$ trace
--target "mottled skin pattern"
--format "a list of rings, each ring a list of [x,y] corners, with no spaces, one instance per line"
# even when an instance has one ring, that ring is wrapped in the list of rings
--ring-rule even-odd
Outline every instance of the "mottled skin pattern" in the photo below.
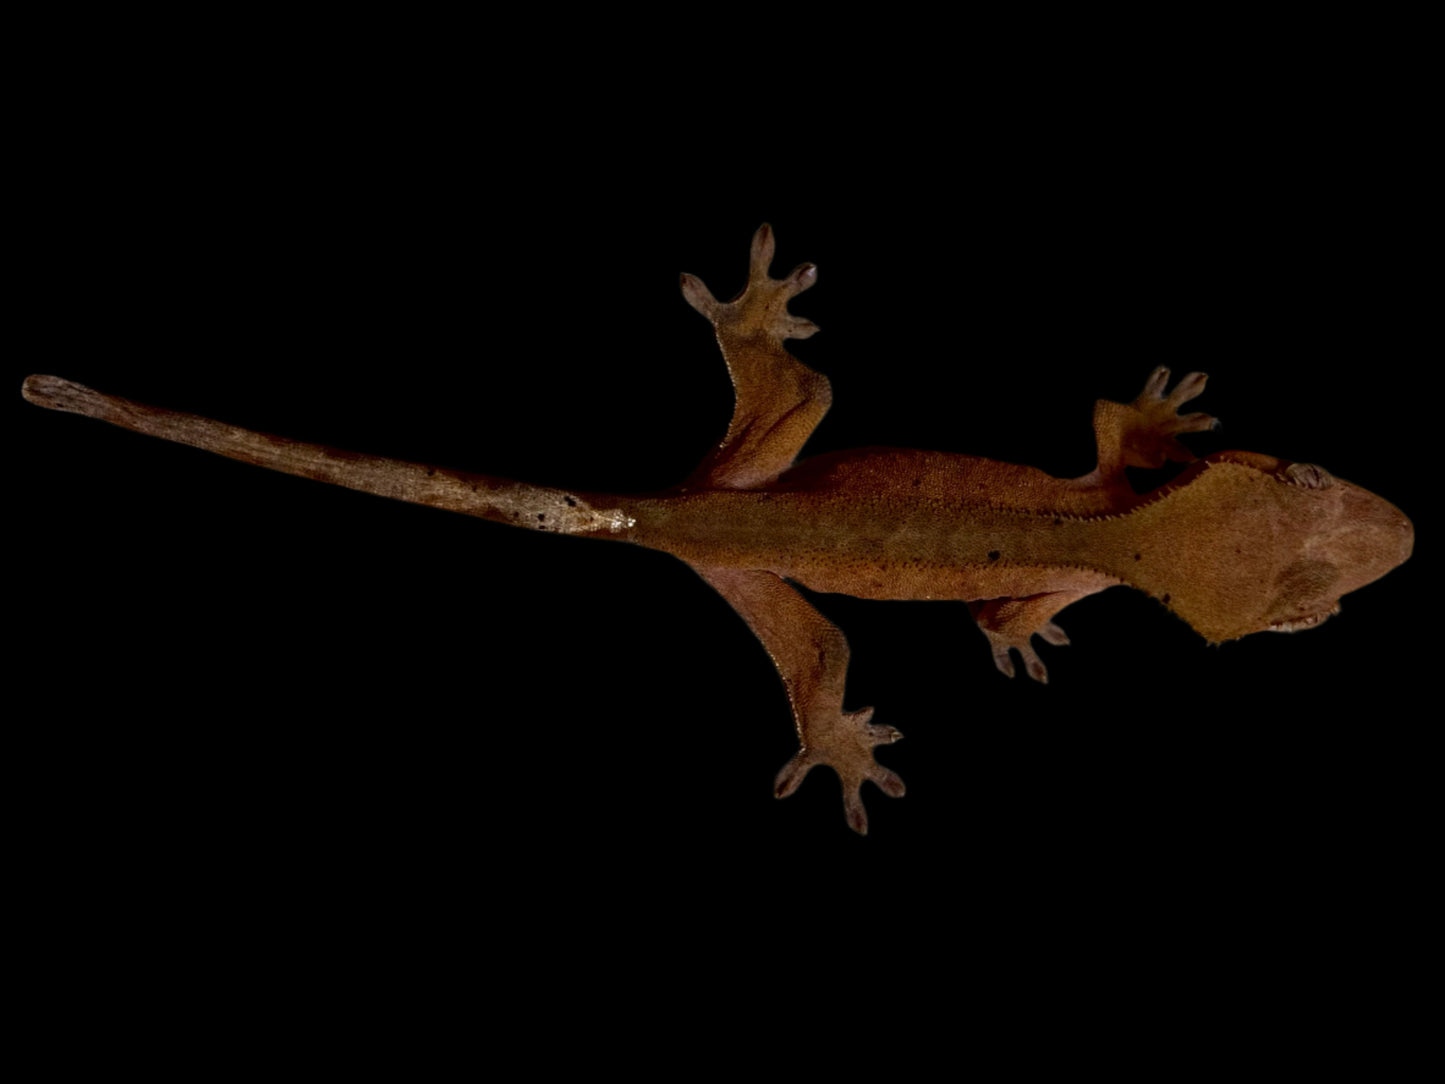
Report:
[[[1132,404],[1099,401],[1093,415],[1099,465],[1084,478],[1058,479],[1032,468],[950,453],[867,447],[793,462],[832,401],[828,381],[787,354],[782,342],[815,334],[817,326],[786,311],[789,299],[814,284],[817,269],[806,263],[779,281],[768,276],[775,242],[766,224],[754,236],[747,286],[733,301],[721,304],[695,276],[682,275],[684,298],[712,323],[736,391],[736,409],[726,436],[684,484],[661,494],[631,497],[574,492],[347,452],[245,430],[203,417],[140,404],[49,376],[31,376],[22,390],[37,405],[77,413],[288,473],[530,528],[638,543],[679,556],[722,594],[762,640],[784,680],[801,745],[776,778],[777,796],[790,794],[814,765],[828,764],[841,778],[847,822],[861,834],[868,826],[859,788],[867,779],[895,798],[905,790],[896,774],[876,763],[872,749],[901,735],[871,721],[874,710],[842,711],[849,650],[845,637],[788,584],[876,599],[965,600],[989,643],[998,669],[1012,677],[1016,653],[1032,679],[1047,681],[1031,637],[1061,646],[1069,641],[1052,618],[1072,601],[1114,585],[1133,585],[1158,599],[1211,641],[1312,627],[1338,611],[1339,597],[1378,578],[1410,556],[1414,531],[1399,509],[1315,466],[1246,452],[1222,452],[1196,462],[1177,437],[1218,425],[1209,415],[1178,412],[1206,386],[1204,374],[1189,373],[1170,390],[1168,369],[1157,368]],[[1161,467],[1167,459],[1191,464],[1171,483],[1142,495],[1130,488],[1125,467]]]

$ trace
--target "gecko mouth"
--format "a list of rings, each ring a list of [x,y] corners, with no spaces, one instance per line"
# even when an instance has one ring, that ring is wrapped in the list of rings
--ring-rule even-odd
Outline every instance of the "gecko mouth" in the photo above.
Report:
[[[1308,616],[1298,617],[1272,623],[1267,627],[1267,631],[1286,632],[1292,632],[1317,626],[1340,612],[1340,604],[1337,600],[1329,609]]]

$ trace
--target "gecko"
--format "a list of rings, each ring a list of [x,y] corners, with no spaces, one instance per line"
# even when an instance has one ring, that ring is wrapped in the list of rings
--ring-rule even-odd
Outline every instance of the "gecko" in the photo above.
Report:
[[[788,311],[790,300],[816,283],[817,266],[805,262],[780,280],[770,276],[776,236],[766,223],[753,236],[746,287],[729,302],[719,302],[699,278],[683,273],[680,282],[685,301],[710,322],[735,389],[734,411],[724,436],[687,479],[665,491],[633,496],[582,492],[333,449],[120,398],[54,376],[31,375],[21,389],[29,401],[290,474],[535,530],[638,544],[678,556],[723,596],[762,642],[783,680],[800,746],[773,781],[776,797],[792,794],[814,766],[830,766],[841,781],[846,822],[861,835],[869,827],[860,789],[866,780],[893,798],[904,795],[903,781],[875,758],[874,749],[902,737],[897,728],[873,722],[874,708],[843,710],[848,641],[797,589],[875,599],[964,601],[987,641],[996,668],[1013,678],[1016,655],[1028,677],[1046,683],[1048,674],[1032,640],[1063,646],[1070,641],[1054,619],[1066,605],[1119,584],[1145,591],[1214,644],[1257,632],[1311,629],[1339,611],[1341,596],[1373,582],[1410,557],[1414,527],[1394,505],[1314,465],[1239,450],[1194,457],[1178,438],[1219,426],[1211,415],[1180,410],[1205,390],[1206,374],[1191,372],[1172,385],[1169,368],[1156,368],[1132,403],[1098,400],[1092,414],[1098,465],[1078,479],[965,454],[875,447],[833,452],[798,461],[799,453],[831,404],[830,381],[792,356],[783,343],[816,334],[817,325]],[[1146,492],[1135,492],[1125,468],[1161,468],[1168,460],[1185,465],[1176,477]]]

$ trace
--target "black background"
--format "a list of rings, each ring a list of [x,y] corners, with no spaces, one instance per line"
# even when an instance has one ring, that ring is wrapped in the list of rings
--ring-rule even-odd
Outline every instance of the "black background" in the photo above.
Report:
[[[701,109],[668,116],[578,104],[519,115],[517,88],[480,93],[447,70],[372,84],[249,71],[234,81],[149,69],[74,93],[34,161],[36,245],[19,310],[30,344],[11,353],[13,626],[33,824],[49,871],[122,897],[169,884],[180,909],[224,896],[255,912],[385,900],[408,916],[460,916],[483,900],[552,909],[735,898],[734,914],[761,914],[787,885],[882,884],[1032,910],[1105,899],[1158,914],[1186,900],[1227,916],[1248,903],[1272,922],[1326,900],[1408,900],[1430,785],[1422,764],[1431,728],[1419,642],[1427,616],[1425,283],[1416,266],[1423,187],[1411,132],[1341,94],[1300,100],[1012,101],[925,114],[852,103],[831,118],[747,125]],[[1400,505],[1422,532],[1415,557],[1317,631],[1211,646],[1142,594],[1113,589],[1063,612],[1072,647],[1041,647],[1051,684],[1003,679],[962,605],[816,600],[853,646],[848,702],[907,735],[880,755],[909,785],[902,801],[868,790],[869,838],[847,831],[833,777],[820,769],[786,802],[771,798],[772,777],[796,746],[779,679],[745,624],[684,565],[659,553],[520,531],[288,478],[23,403],[17,391],[25,372],[50,372],[127,397],[345,448],[589,490],[656,490],[682,479],[725,429],[731,390],[706,325],[680,298],[678,272],[696,273],[723,299],[741,287],[751,232],[765,219],[778,231],[777,272],[815,261],[820,282],[791,306],[823,329],[794,353],[832,379],[836,402],[808,451],[881,443],[973,453],[1077,475],[1092,467],[1091,402],[1132,397],[1155,364],[1212,374],[1198,407],[1222,418],[1223,432],[1191,438],[1199,452],[1234,446],[1318,463]]]

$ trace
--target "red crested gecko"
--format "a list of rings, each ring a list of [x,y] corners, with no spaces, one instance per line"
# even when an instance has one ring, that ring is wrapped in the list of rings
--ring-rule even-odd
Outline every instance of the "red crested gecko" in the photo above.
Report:
[[[1168,369],[1156,368],[1132,404],[1098,401],[1093,412],[1098,466],[1082,478],[1060,479],[1033,468],[951,453],[868,447],[794,461],[832,402],[829,381],[787,353],[784,340],[814,335],[817,326],[788,312],[788,302],[816,282],[816,267],[804,263],[782,279],[771,278],[774,233],[764,224],[753,238],[747,287],[730,302],[720,303],[694,275],[681,276],[682,295],[712,324],[737,394],[733,418],[723,439],[684,483],[662,493],[628,496],[578,492],[348,452],[273,436],[116,397],[52,376],[30,376],[22,391],[36,405],[81,414],[269,468],[395,498],[545,531],[638,543],[680,557],[722,594],[761,640],[783,677],[801,746],[774,782],[779,798],[792,793],[814,765],[828,764],[841,778],[847,822],[861,834],[868,828],[860,788],[865,779],[895,798],[905,791],[899,776],[874,760],[873,748],[900,738],[898,730],[872,722],[873,709],[843,711],[848,641],[790,585],[872,599],[949,599],[967,602],[1002,673],[1013,677],[1015,654],[1031,679],[1048,680],[1031,638],[1067,645],[1054,616],[1082,597],[1122,583],[1146,591],[1213,643],[1261,631],[1291,631],[1315,626],[1338,611],[1340,597],[1373,581],[1409,558],[1414,535],[1410,521],[1391,504],[1312,465],[1234,450],[1195,459],[1177,437],[1218,425],[1208,414],[1179,412],[1205,389],[1205,374],[1191,372],[1171,387]],[[1133,491],[1125,467],[1161,467],[1167,459],[1189,464],[1175,479],[1146,494]]]

